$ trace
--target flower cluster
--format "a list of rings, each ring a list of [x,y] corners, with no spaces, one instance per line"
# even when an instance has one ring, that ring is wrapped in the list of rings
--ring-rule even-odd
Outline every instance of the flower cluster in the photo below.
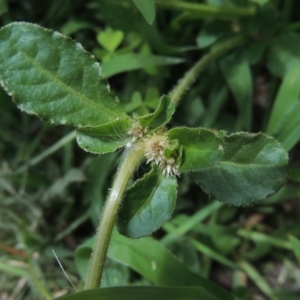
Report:
[[[166,159],[162,160],[162,161],[159,165],[160,168],[165,176],[179,176],[178,167],[174,158],[169,158],[171,159]]]
[[[127,134],[132,136],[132,138],[131,142],[135,142],[138,139],[142,137],[143,137],[143,135],[149,131],[148,127],[144,128],[137,122],[133,122],[130,129],[127,133]]]
[[[164,152],[164,150],[168,148],[170,146],[169,141],[169,140],[166,134],[157,134],[155,133],[152,135],[147,136],[144,141],[145,143],[145,156],[147,160],[147,163],[151,162],[155,162],[159,167],[163,174],[167,176],[172,176],[179,175],[178,171],[178,167],[174,158],[169,158],[165,157]]]

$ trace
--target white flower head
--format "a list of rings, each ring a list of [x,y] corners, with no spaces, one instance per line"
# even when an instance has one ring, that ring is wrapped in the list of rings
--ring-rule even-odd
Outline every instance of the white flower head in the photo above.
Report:
[[[153,161],[158,165],[161,163],[164,157],[164,151],[169,145],[169,143],[167,135],[163,134],[154,134],[145,138],[144,143],[145,141],[145,156],[147,159],[147,163]]]
[[[178,167],[174,158],[169,158],[165,157],[164,152],[170,145],[169,140],[167,135],[162,133],[158,134],[154,133],[155,134],[147,136],[144,141],[145,145],[145,156],[148,161],[145,163],[154,162],[158,165],[160,169],[165,176],[172,176],[179,175],[178,171]]]
[[[134,142],[138,139],[142,137],[143,137],[143,135],[149,131],[148,127],[144,128],[141,126],[139,122],[133,122],[130,129],[127,133],[127,134],[132,136],[132,142]]]
[[[165,176],[179,176],[178,167],[174,158],[169,158],[171,159],[165,159],[161,162],[159,166],[161,170]]]

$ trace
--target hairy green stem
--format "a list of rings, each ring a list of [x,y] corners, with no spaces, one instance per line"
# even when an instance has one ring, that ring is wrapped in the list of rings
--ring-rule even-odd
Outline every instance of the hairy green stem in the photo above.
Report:
[[[128,149],[126,154],[119,168],[104,208],[102,217],[100,221],[89,265],[85,289],[99,288],[100,284],[105,262],[108,247],[117,214],[125,191],[129,181],[134,171],[140,162],[144,154],[144,148],[139,142]],[[186,90],[194,81],[198,74],[206,68],[208,64],[221,56],[231,49],[245,41],[244,37],[239,36],[223,44],[216,50],[208,54],[204,57],[189,71],[186,74],[170,94],[171,97],[175,104],[177,104]]]
[[[194,82],[199,74],[212,62],[219,58],[225,54],[230,50],[244,43],[248,39],[243,35],[234,38],[222,44],[218,48],[207,54],[203,57],[186,73],[182,79],[180,79],[176,87],[171,91],[169,95],[173,101],[176,106],[186,91]]]
[[[105,262],[107,250],[111,235],[115,222],[116,216],[118,211],[125,191],[129,181],[134,171],[139,164],[144,154],[144,149],[140,144],[136,144],[128,150],[119,168],[104,208],[102,218],[101,218],[97,232],[92,254],[89,264],[89,266],[85,289],[99,288],[100,284]]]

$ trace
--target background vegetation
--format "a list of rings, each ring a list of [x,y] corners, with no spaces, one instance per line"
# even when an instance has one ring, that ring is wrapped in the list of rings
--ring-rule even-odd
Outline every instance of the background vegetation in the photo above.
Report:
[[[300,89],[300,13],[298,1],[254,0],[216,0],[198,1],[156,0],[156,12],[144,14],[130,1],[95,0],[91,1],[62,1],[10,0],[0,1],[1,25],[16,21],[33,22],[71,36],[79,42],[101,62],[103,74],[119,97],[127,113],[142,115],[152,111],[157,106],[160,94],[167,94],[186,71],[201,57],[223,42],[239,35],[245,35],[245,42],[223,57],[211,61],[199,79],[185,95],[172,121],[173,125],[211,128],[216,130],[266,132],[277,138],[290,153],[290,170],[289,180],[279,193],[252,207],[245,208],[229,207],[210,200],[193,182],[189,174],[183,174],[179,181],[178,199],[174,217],[154,234],[154,243],[138,244],[115,238],[110,251],[104,278],[104,286],[141,285],[176,285],[153,275],[149,268],[139,268],[155,255],[159,256],[161,246],[166,247],[192,271],[212,280],[242,299],[300,299],[300,252],[299,189]],[[70,293],[73,289],[58,265],[52,248],[78,290],[82,287],[81,276],[86,265],[85,247],[76,252],[76,264],[74,258],[74,250],[94,234],[105,198],[121,153],[96,156],[84,152],[74,142],[75,135],[71,128],[56,127],[20,112],[5,93],[0,90],[0,299],[45,299],[49,293],[55,297]],[[122,257],[124,250],[133,253],[130,259]],[[175,268],[172,260],[165,259],[162,263]],[[186,273],[186,281],[193,280],[192,275]],[[135,251],[144,254],[142,258],[134,255]]]

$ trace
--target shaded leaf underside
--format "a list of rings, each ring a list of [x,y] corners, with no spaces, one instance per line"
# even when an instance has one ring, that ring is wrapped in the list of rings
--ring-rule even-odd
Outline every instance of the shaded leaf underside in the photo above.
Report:
[[[163,176],[160,171],[155,166],[149,173],[135,183],[127,192],[123,201],[123,206],[120,212],[118,220],[118,231],[128,237],[137,238],[150,235],[156,230],[160,228],[172,215],[175,206],[177,190],[177,183],[176,178]]]

